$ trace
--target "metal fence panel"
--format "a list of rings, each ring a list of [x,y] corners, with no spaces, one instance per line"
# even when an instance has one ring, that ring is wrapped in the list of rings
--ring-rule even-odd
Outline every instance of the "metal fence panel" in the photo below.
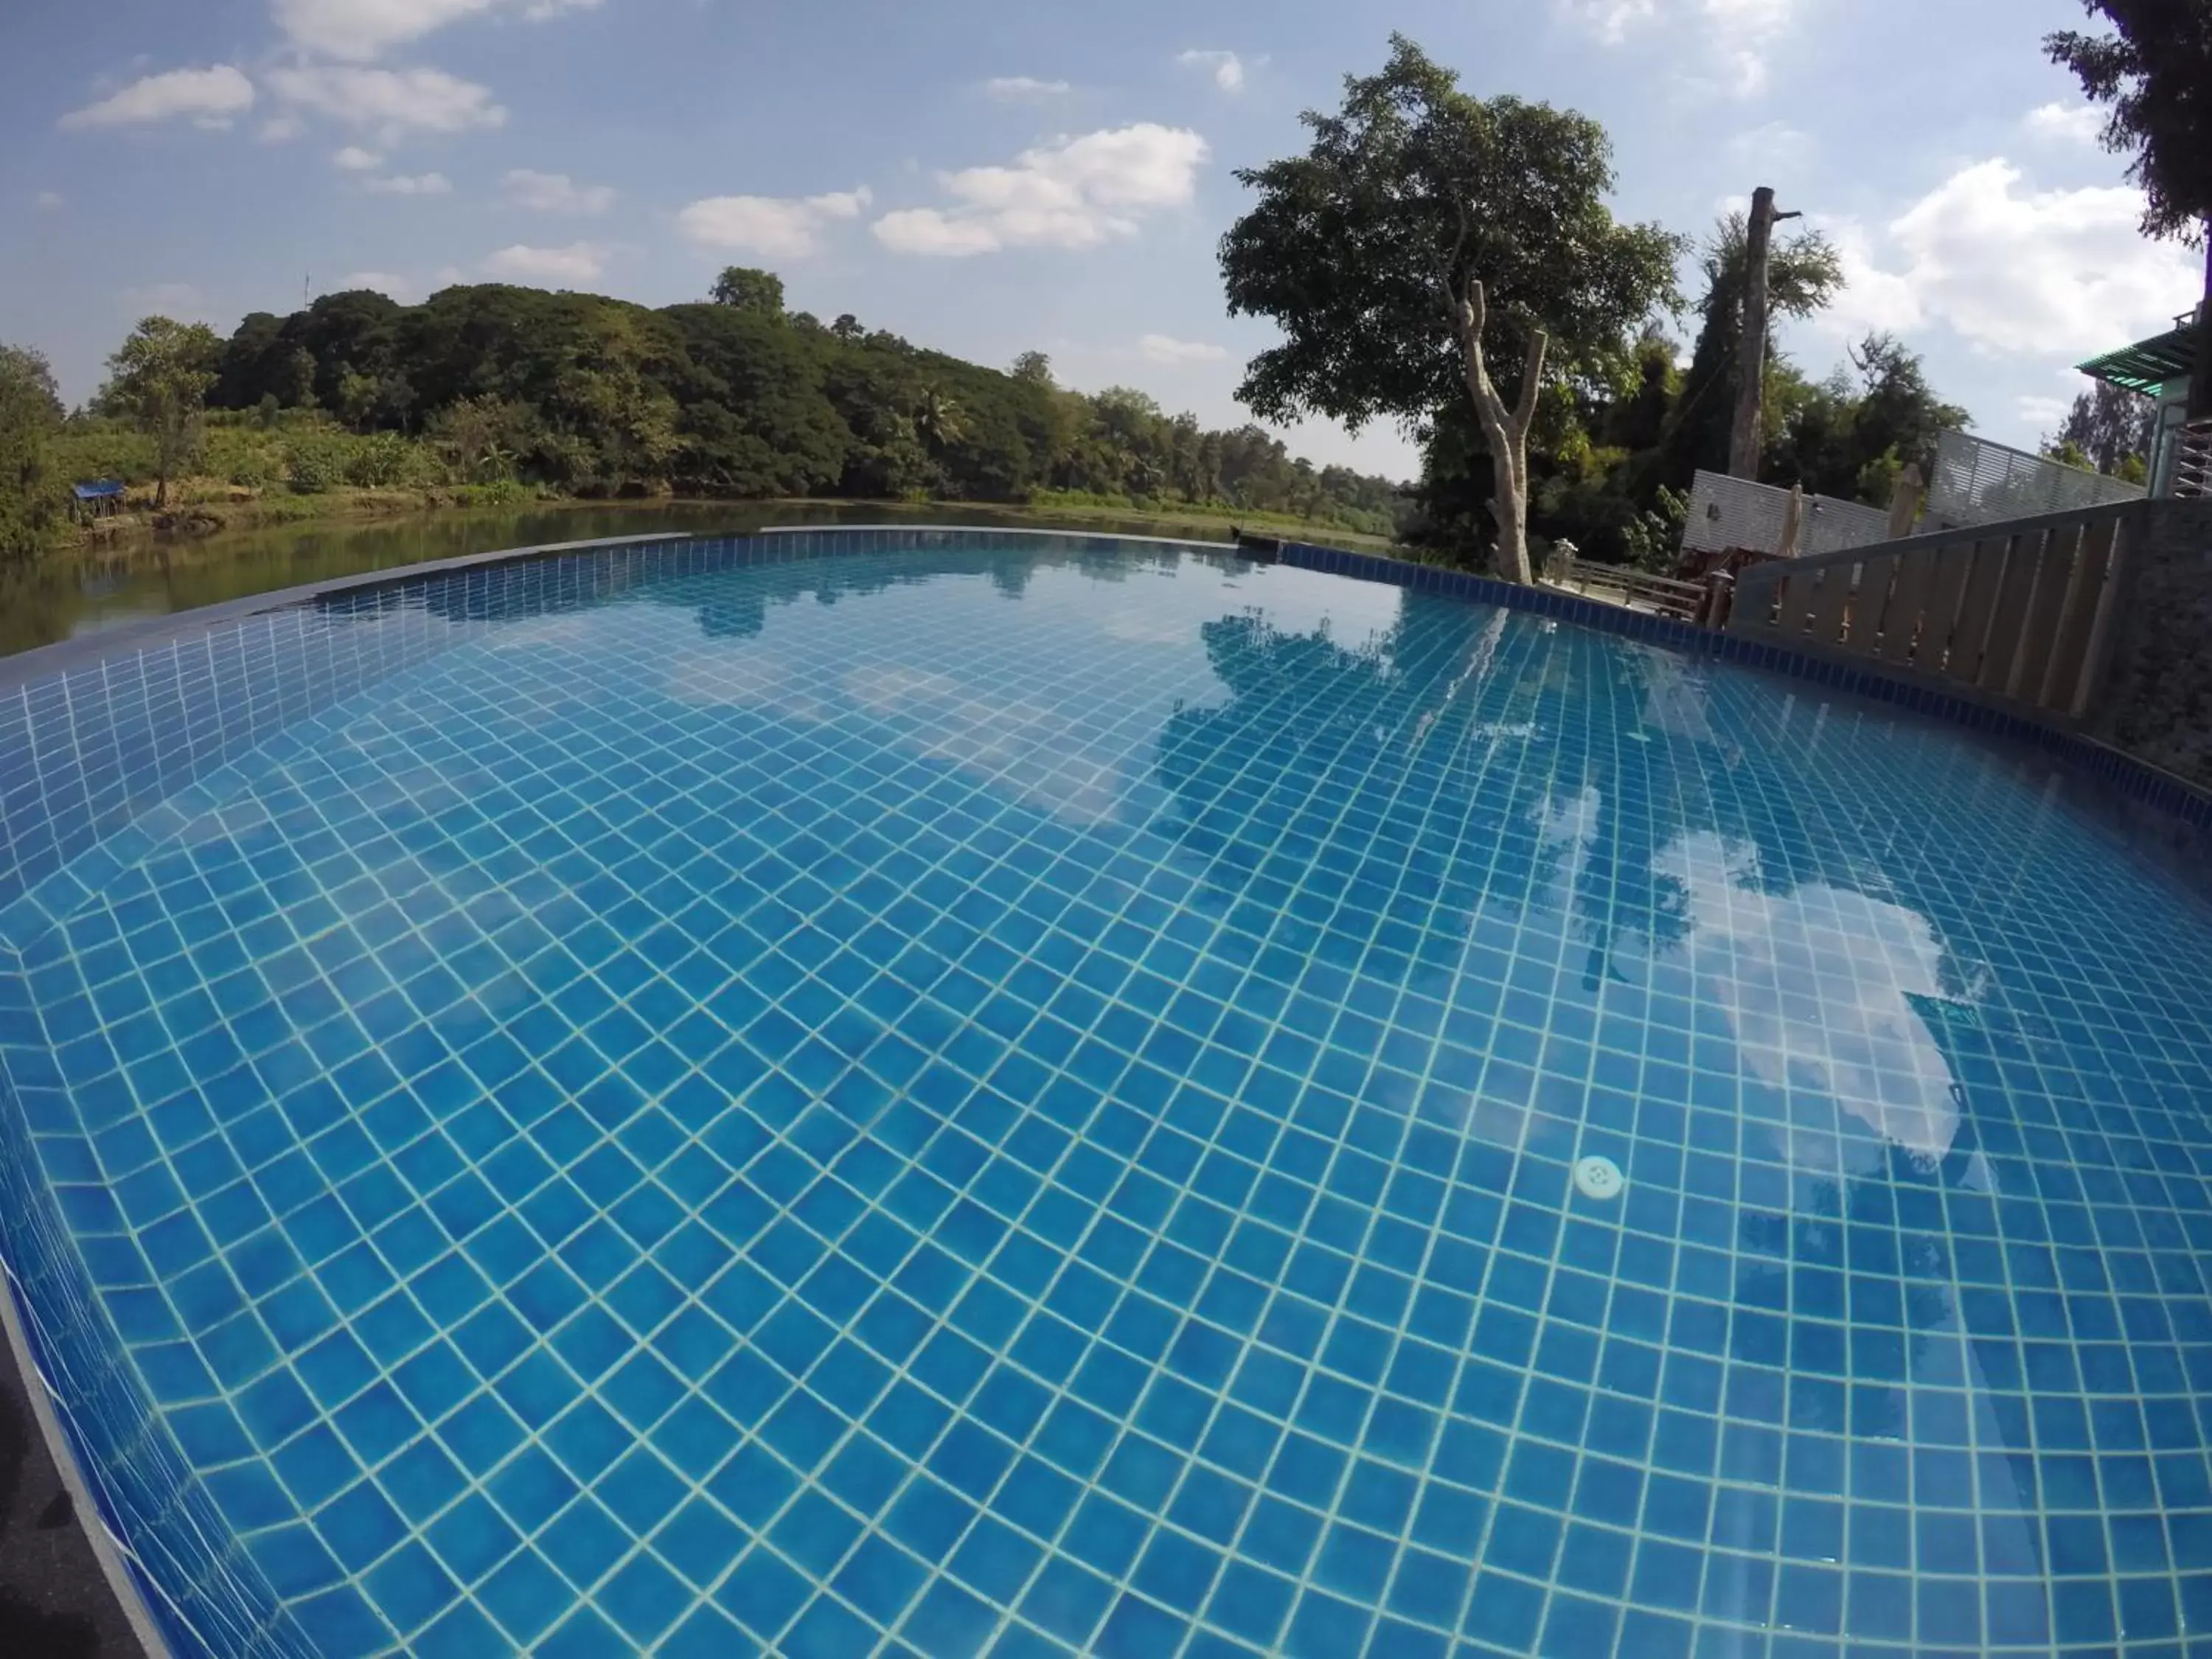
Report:
[[[2144,488],[1953,430],[1939,436],[1934,473],[1926,503],[1927,528],[1938,529],[1990,523],[2078,510],[2144,498]]]
[[[1789,490],[1700,470],[1696,473],[1682,540],[1685,550],[1719,552],[1742,548],[1770,553],[1779,551]],[[1796,552],[1804,556],[1875,544],[1887,538],[1887,514],[1857,503],[1809,494],[1805,498]]]

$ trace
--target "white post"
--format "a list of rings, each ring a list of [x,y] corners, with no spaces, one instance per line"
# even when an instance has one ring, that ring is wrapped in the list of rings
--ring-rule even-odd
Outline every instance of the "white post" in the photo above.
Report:
[[[1792,558],[1796,556],[1802,527],[1803,510],[1803,490],[1801,483],[1792,485],[1785,507],[1783,527],[1777,551],[1779,557]]]

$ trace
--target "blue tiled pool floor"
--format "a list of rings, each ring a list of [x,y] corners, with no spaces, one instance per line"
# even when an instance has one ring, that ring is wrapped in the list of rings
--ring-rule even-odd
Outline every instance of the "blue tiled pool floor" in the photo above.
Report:
[[[322,1654],[1509,1654],[2176,1653],[2211,1636],[2212,914],[2072,816],[2019,762],[1908,718],[1524,616],[1302,572],[1158,554],[1075,562],[1011,539],[990,550],[730,568],[508,621],[276,738],[184,794],[160,825],[79,860],[13,920],[34,1029],[5,1053],[67,1223],[162,1420],[307,1646]],[[1619,1199],[1578,1196],[1569,1168],[1595,1152],[1627,1174]]]

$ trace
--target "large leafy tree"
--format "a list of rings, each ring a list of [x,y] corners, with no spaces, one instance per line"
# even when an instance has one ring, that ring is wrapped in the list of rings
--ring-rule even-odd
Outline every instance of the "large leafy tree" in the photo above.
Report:
[[[2045,38],[2046,54],[2075,72],[2089,100],[2108,109],[2101,140],[2106,150],[2131,156],[2127,176],[2145,191],[2144,233],[2205,246],[2206,291],[2190,406],[2192,417],[2212,416],[2212,0],[2083,0],[2087,12],[2112,24],[2111,33],[2057,32]]]
[[[166,507],[167,483],[195,453],[206,396],[216,382],[223,343],[206,324],[183,324],[167,317],[149,316],[140,322],[109,362],[110,379],[97,400],[102,410],[130,418],[155,441],[157,509]]]
[[[1450,399],[1470,401],[1492,464],[1498,570],[1510,580],[1530,580],[1526,527],[1528,434],[1547,383],[1611,381],[1626,373],[1641,324],[1674,295],[1674,238],[1656,226],[1618,223],[1604,202],[1613,181],[1609,143],[1600,125],[1577,113],[1508,97],[1480,100],[1401,35],[1380,75],[1347,77],[1342,109],[1301,117],[1313,137],[1307,153],[1236,175],[1260,200],[1225,235],[1219,252],[1231,312],[1273,318],[1287,337],[1252,362],[1239,397],[1264,419],[1328,415],[1355,428],[1378,418],[1423,434]]]
[[[723,269],[710,289],[711,302],[773,318],[781,318],[785,313],[785,288],[781,277],[764,270],[732,266]]]

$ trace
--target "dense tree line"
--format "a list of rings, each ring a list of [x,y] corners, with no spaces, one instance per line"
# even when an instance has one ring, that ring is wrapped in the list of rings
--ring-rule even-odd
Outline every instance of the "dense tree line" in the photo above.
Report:
[[[1086,397],[1055,386],[1046,358],[1030,352],[1005,373],[922,348],[845,315],[830,323],[784,309],[781,283],[769,272],[732,269],[717,282],[713,301],[654,310],[600,296],[493,285],[450,288],[413,307],[366,291],[326,296],[292,316],[249,315],[222,350],[210,404],[220,409],[319,407],[354,430],[422,434],[467,481],[509,477],[583,495],[655,493],[745,497],[821,495],[1017,501],[1055,490],[1113,500],[1172,500],[1295,514],[1388,534],[1395,492],[1389,482],[1292,459],[1279,440],[1256,427],[1208,432],[1191,416],[1169,416],[1145,393],[1119,387]]]
[[[781,282],[770,272],[732,268],[717,279],[710,301],[655,310],[603,296],[498,285],[452,287],[413,307],[368,290],[327,295],[293,314],[251,313],[226,341],[200,325],[148,318],[110,360],[111,377],[86,410],[65,416],[42,356],[0,347],[0,555],[42,546],[61,525],[68,478],[116,475],[166,498],[172,479],[200,475],[222,489],[313,493],[337,486],[427,489],[465,501],[533,489],[580,496],[840,497],[1194,507],[1389,536],[1405,504],[1403,486],[1339,466],[1315,467],[1259,425],[1212,431],[1129,387],[1085,395],[1057,386],[1045,355],[1029,351],[1004,373],[923,348],[843,315],[830,323],[785,308]]]

